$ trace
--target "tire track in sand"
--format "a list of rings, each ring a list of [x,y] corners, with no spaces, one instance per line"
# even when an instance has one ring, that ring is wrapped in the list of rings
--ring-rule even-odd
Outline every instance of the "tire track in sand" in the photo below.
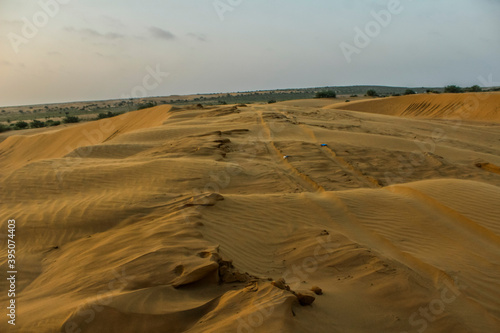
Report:
[[[381,188],[382,186],[378,180],[370,176],[365,175],[358,169],[353,165],[347,161],[343,157],[338,156],[330,147],[326,146],[321,150],[325,156],[335,164],[342,170],[346,173],[350,174],[354,178],[360,183],[368,187],[373,188]],[[313,131],[304,124],[297,122],[293,120],[299,128],[313,140],[318,147],[320,144],[315,135]],[[282,111],[277,111],[288,119],[290,120],[289,116]]]
[[[272,135],[270,127],[264,119],[261,109],[256,111],[260,119],[260,122],[263,128],[263,132],[267,140],[265,143],[269,152],[270,152],[277,165],[281,166],[283,173],[292,178],[300,185],[311,192],[324,192],[325,190],[323,187],[310,178],[310,177],[296,169],[287,159],[283,158],[284,154],[277,147],[272,139]]]

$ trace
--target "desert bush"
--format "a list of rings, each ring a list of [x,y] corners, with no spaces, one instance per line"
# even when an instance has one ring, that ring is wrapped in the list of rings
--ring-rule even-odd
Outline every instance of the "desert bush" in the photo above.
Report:
[[[38,120],[34,120],[29,124],[30,128],[41,128],[46,127],[46,123],[43,122]]]
[[[24,129],[28,127],[30,125],[27,122],[23,121],[19,121],[14,124],[14,129],[18,130],[20,129]]]
[[[8,125],[2,124],[0,124],[0,133],[1,133],[11,130],[11,129]]]
[[[61,122],[60,121],[56,121],[49,119],[51,120],[47,120],[46,122],[46,126],[50,127],[53,126],[57,126],[61,124]]]
[[[278,102],[276,100],[272,99],[273,100],[269,100],[268,103],[268,104],[272,104]]]
[[[336,98],[336,94],[335,91],[331,90],[324,90],[316,93],[315,97],[318,98]]]
[[[413,90],[411,89],[406,89],[404,93],[404,95],[408,95],[415,94],[417,93]]]
[[[469,90],[467,91],[474,92],[482,92],[482,88],[478,85],[474,85],[466,90]]]
[[[115,113],[111,111],[106,112],[108,113],[99,113],[97,119],[98,120],[108,118],[114,117],[123,114],[121,113]]]
[[[366,94],[368,96],[373,97],[378,96],[377,92],[373,89],[369,89]]]
[[[81,120],[76,116],[71,116],[67,115],[63,120],[64,123],[77,123]]]
[[[138,109],[139,110],[153,107],[157,105],[157,103],[155,102],[149,102],[145,103],[139,104]]]
[[[460,87],[455,85],[448,85],[450,86],[446,86],[444,90],[445,93],[461,93],[465,91]]]

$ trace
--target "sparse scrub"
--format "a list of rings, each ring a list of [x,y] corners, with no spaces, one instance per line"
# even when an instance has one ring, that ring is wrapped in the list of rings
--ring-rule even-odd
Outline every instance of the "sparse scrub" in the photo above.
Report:
[[[46,127],[46,123],[35,119],[36,120],[34,120],[29,124],[30,128],[41,128]]]
[[[97,119],[98,120],[108,118],[114,117],[123,114],[121,113],[115,113],[111,111],[106,112],[108,113],[99,113]]]
[[[335,91],[331,90],[324,90],[316,93],[315,97],[318,98],[336,98],[336,94]]]
[[[137,109],[138,110],[150,108],[155,106],[158,104],[155,102],[149,102],[141,104],[140,104]]]
[[[462,93],[464,92],[463,88],[460,87],[455,85],[448,85],[450,86],[446,86],[444,90],[445,93]]]
[[[80,122],[80,121],[79,117],[75,116],[71,116],[67,115],[63,120],[64,123],[76,123]]]
[[[56,121],[49,119],[51,120],[48,120],[45,122],[47,127],[57,126],[61,124],[61,122],[60,121]]]
[[[29,124],[27,122],[23,121],[19,121],[14,124],[14,129],[18,130],[28,128]]]
[[[373,89],[369,89],[366,93],[367,96],[374,97],[378,96],[377,92]]]
[[[467,91],[472,92],[482,92],[482,88],[478,85],[474,85],[471,87],[466,89]]]
[[[8,126],[4,124],[0,124],[0,133],[1,133],[11,130],[11,127]]]

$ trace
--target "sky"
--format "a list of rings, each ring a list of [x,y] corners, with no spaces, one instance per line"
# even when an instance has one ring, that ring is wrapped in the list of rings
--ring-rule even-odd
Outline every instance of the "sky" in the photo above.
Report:
[[[463,86],[500,86],[500,0],[209,0],[119,0],[0,0],[0,106],[5,106],[187,94],[351,85],[432,86],[439,87],[451,84]]]

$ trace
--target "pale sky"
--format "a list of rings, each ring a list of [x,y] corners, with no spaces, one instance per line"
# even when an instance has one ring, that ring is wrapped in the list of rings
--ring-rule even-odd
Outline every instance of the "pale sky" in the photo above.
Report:
[[[103,0],[0,0],[0,106],[91,100],[114,99],[129,95],[140,97],[182,94],[348,85],[439,86],[454,84],[465,86],[477,85],[500,85],[500,0],[187,0],[107,1]],[[367,29],[369,34],[355,42],[356,34]],[[381,15],[378,24],[373,15],[382,11],[391,15]],[[344,54],[347,46],[350,51],[350,63]],[[157,80],[148,73],[158,71]]]

